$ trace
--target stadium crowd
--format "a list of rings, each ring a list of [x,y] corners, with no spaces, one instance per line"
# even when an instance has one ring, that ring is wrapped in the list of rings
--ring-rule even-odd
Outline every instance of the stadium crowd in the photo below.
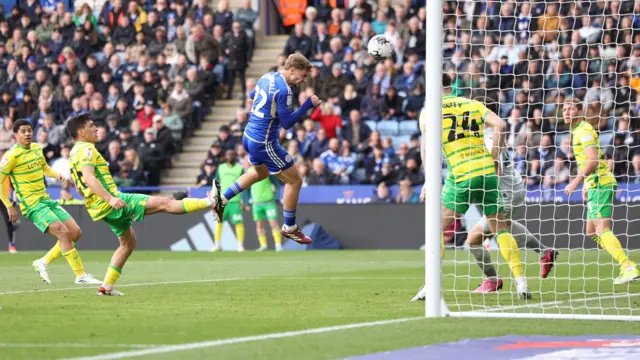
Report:
[[[640,1],[444,1],[444,70],[453,80],[453,94],[481,100],[506,121],[508,130],[507,142],[513,162],[528,184],[549,188],[566,183],[577,168],[570,144],[569,130],[562,120],[562,102],[575,96],[585,103],[587,120],[600,131],[600,143],[618,180],[640,183],[640,31]],[[424,179],[420,166],[417,118],[424,101],[425,7],[410,0],[392,8],[387,0],[372,2],[359,0],[350,9],[331,9],[324,0],[318,8],[307,8],[304,21],[295,26],[275,69],[280,69],[287,55],[298,51],[313,61],[314,68],[306,85],[296,97],[299,105],[311,94],[318,94],[326,103],[310,113],[304,122],[289,133],[282,131],[282,144],[297,160],[306,184],[335,184],[362,183],[379,185],[377,197],[384,202],[403,200],[389,195],[388,185],[401,184],[400,193],[409,185],[419,185]],[[384,34],[395,46],[395,57],[382,63],[375,63],[366,53],[367,41],[376,34]],[[228,138],[238,138],[251,106],[249,101],[223,136],[222,148],[230,148]],[[210,154],[217,154],[221,148],[214,145]],[[253,80],[248,79],[248,90],[253,86]]]
[[[240,140],[251,109],[251,100],[247,98],[257,79],[245,79],[244,73],[255,45],[253,27],[258,15],[249,0],[233,15],[227,1],[179,0],[75,2],[73,12],[60,0],[41,2],[28,0],[0,17],[0,151],[12,145],[11,123],[18,118],[28,118],[34,125],[37,140],[56,169],[68,167],[69,140],[61,125],[69,115],[88,110],[100,128],[100,148],[121,185],[158,185],[161,170],[171,165],[171,156],[180,151],[182,140],[197,129],[217,97],[231,98],[236,77],[243,89],[244,106],[238,109],[234,120],[221,128],[204,162],[196,184],[210,185],[225,150],[234,149],[242,162],[247,162]],[[550,187],[565,183],[576,170],[567,128],[562,121],[561,102],[574,96],[585,102],[588,121],[598,128],[604,152],[619,181],[640,182],[640,1],[444,1],[444,70],[453,80],[454,94],[482,100],[508,122],[507,142],[515,165],[529,184]],[[315,93],[325,102],[290,132],[281,131],[281,143],[297,161],[306,184],[376,184],[379,201],[415,201],[411,188],[424,182],[419,153],[418,116],[424,104],[425,2],[408,0],[391,7],[388,0],[357,0],[351,8],[333,8],[324,0],[306,9],[304,21],[295,25],[273,71],[281,69],[287,56],[298,51],[312,60],[313,68],[305,86],[295,90],[295,107]],[[376,34],[384,34],[395,46],[395,57],[378,64],[366,54],[367,41]],[[391,196],[387,187],[400,184],[399,194]]]
[[[15,142],[11,129],[14,120],[28,118],[34,127],[34,140],[41,145],[48,160],[57,171],[69,174],[70,140],[63,126],[65,119],[80,112],[90,112],[94,121],[99,126],[97,148],[109,163],[117,183],[122,186],[143,185],[155,186],[160,183],[161,170],[171,165],[171,157],[180,150],[183,138],[193,134],[215,101],[216,91],[226,86],[231,96],[234,77],[244,78],[243,71],[253,48],[253,25],[258,15],[249,1],[233,15],[226,0],[217,1],[214,8],[208,1],[160,0],[143,0],[75,1],[73,10],[68,9],[64,0],[41,1],[25,0],[6,14],[0,13],[0,150],[5,151]]]

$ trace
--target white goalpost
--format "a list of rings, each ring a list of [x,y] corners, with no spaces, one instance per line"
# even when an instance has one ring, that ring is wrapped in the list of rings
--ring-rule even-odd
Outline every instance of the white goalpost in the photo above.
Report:
[[[563,195],[564,183],[551,183],[544,173],[536,174],[539,183],[523,204],[516,207],[513,219],[520,223],[547,248],[557,250],[559,255],[549,276],[543,279],[539,275],[543,251],[518,242],[521,260],[533,299],[520,300],[514,278],[491,236],[486,243],[494,267],[504,282],[503,289],[490,293],[472,293],[485,276],[466,246],[447,250],[445,257],[441,257],[440,237],[445,229],[441,229],[442,167],[442,71],[458,78],[457,88],[468,87],[453,95],[474,99],[477,89],[491,90],[500,106],[495,112],[506,122],[521,104],[520,93],[525,93],[527,114],[520,115],[525,127],[541,123],[553,112],[557,122],[537,136],[536,142],[530,142],[532,130],[519,128],[525,139],[521,144],[513,123],[505,145],[513,162],[523,147],[528,151],[542,149],[546,134],[550,136],[555,153],[544,171],[557,164],[556,155],[562,153],[570,172],[570,182],[576,175],[576,160],[563,153],[571,150],[571,129],[562,122],[562,104],[575,97],[584,104],[584,114],[591,114],[593,103],[597,102],[598,117],[604,125],[598,127],[599,144],[611,169],[621,164],[637,172],[638,186],[619,180],[618,195],[614,199],[611,230],[630,260],[640,262],[640,237],[640,202],[636,198],[640,192],[640,143],[636,154],[638,165],[632,164],[633,152],[619,157],[616,139],[622,132],[619,123],[626,123],[625,142],[635,130],[640,136],[640,45],[640,1],[631,9],[618,6],[617,39],[607,38],[607,15],[590,6],[612,6],[607,2],[590,2],[589,8],[577,10],[566,2],[555,0],[544,1],[544,12],[535,14],[532,3],[509,0],[500,0],[501,12],[488,15],[483,12],[443,12],[447,5],[444,0],[427,0],[426,5],[425,112],[427,121],[421,139],[424,148],[425,194],[425,314],[426,318],[449,317],[540,318],[576,320],[640,321],[640,281],[613,285],[623,263],[618,263],[600,241],[586,234],[587,207],[578,188],[572,196]],[[563,35],[567,21],[559,14],[557,37],[562,37],[562,43],[543,32],[531,32],[525,40],[518,38],[519,14],[523,2],[531,5],[531,21],[539,22],[540,17],[554,15],[548,6],[569,6],[572,18],[580,20],[584,28],[597,19],[598,25],[586,30],[575,28],[573,39]],[[498,58],[482,53],[480,60],[468,42],[479,41],[471,38],[478,17],[500,22],[505,6],[510,7],[515,30],[486,30],[485,34],[498,31],[499,44],[485,38],[482,46],[501,47],[509,36],[515,36],[520,61],[504,58],[514,54],[497,49]],[[486,67],[479,69],[470,66],[442,69],[448,65],[443,52],[448,50],[446,36],[454,31],[442,20],[452,16],[466,27],[456,32],[455,49],[450,52],[470,64],[481,61]],[[504,88],[504,76],[514,76],[500,71],[487,74],[495,62],[514,61],[513,70],[523,61],[528,61],[522,79]],[[469,232],[483,214],[473,204],[461,222]],[[612,91],[615,99],[605,99],[600,94],[595,101],[589,97],[591,84],[597,80],[605,97]],[[621,86],[630,91],[637,85],[637,98],[628,98],[625,105],[618,102]],[[562,76],[568,72],[572,73],[570,83],[561,88]],[[543,88],[534,88],[534,76],[543,76]],[[475,1],[458,1],[459,7],[474,6]],[[525,154],[525,169],[531,169],[531,159]],[[621,58],[630,63],[629,68],[620,67]],[[593,34],[599,29],[602,33],[599,42]],[[599,61],[600,73],[590,67]],[[534,51],[545,60],[529,56]],[[637,123],[631,113],[635,106],[637,114]],[[541,101],[533,92],[544,93]],[[620,86],[621,75],[628,82]],[[462,47],[463,59],[456,52]],[[609,79],[609,88],[605,89],[605,79]],[[554,176],[562,170],[559,163]],[[491,84],[486,78],[495,75]],[[558,88],[557,95],[549,91]],[[624,30],[633,30],[626,36]]]

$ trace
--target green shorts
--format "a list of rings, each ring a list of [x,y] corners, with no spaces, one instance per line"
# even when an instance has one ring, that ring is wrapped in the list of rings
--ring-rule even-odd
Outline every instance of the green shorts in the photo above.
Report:
[[[261,221],[265,219],[272,220],[278,220],[277,207],[275,201],[269,201],[267,202],[253,204],[252,208],[253,218],[254,221]]]
[[[223,213],[223,217],[222,221],[226,221],[228,220],[233,224],[243,223],[242,208],[240,202],[231,202],[226,205]]]
[[[27,211],[25,215],[27,219],[33,223],[42,233],[45,233],[49,226],[57,221],[63,222],[72,217],[70,215],[60,204],[50,199],[40,199],[38,203],[32,208]]]
[[[146,205],[149,197],[148,195],[129,193],[120,193],[119,197],[128,204],[126,207],[119,209],[113,209],[107,216],[102,219],[118,237],[125,233],[125,231],[131,227],[133,221],[140,222],[144,219],[146,209]]]
[[[613,200],[618,186],[603,186],[601,187],[595,187],[587,190],[587,219],[592,219],[611,218],[613,207]]]
[[[498,178],[495,174],[487,176],[479,176],[456,183],[452,177],[447,177],[442,192],[442,202],[445,207],[460,214],[466,213],[471,203],[475,203],[481,207],[484,215],[491,215],[503,210]]]

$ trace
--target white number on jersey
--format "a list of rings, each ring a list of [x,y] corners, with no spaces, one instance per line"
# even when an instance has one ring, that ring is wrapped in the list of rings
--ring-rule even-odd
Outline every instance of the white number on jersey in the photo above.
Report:
[[[254,100],[254,105],[251,111],[251,113],[260,118],[264,118],[265,114],[259,111],[264,107],[268,99],[268,96],[264,90],[259,88],[259,86],[255,86],[255,94],[256,98]]]

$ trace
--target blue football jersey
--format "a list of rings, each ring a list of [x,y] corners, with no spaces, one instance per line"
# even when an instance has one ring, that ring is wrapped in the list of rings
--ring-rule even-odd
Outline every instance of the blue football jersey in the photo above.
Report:
[[[262,76],[257,83],[254,92],[253,103],[247,126],[244,133],[246,137],[255,142],[262,143],[266,143],[278,140],[281,125],[277,112],[290,113],[292,104],[293,96],[290,88],[285,81],[284,77],[278,72],[271,72]]]

